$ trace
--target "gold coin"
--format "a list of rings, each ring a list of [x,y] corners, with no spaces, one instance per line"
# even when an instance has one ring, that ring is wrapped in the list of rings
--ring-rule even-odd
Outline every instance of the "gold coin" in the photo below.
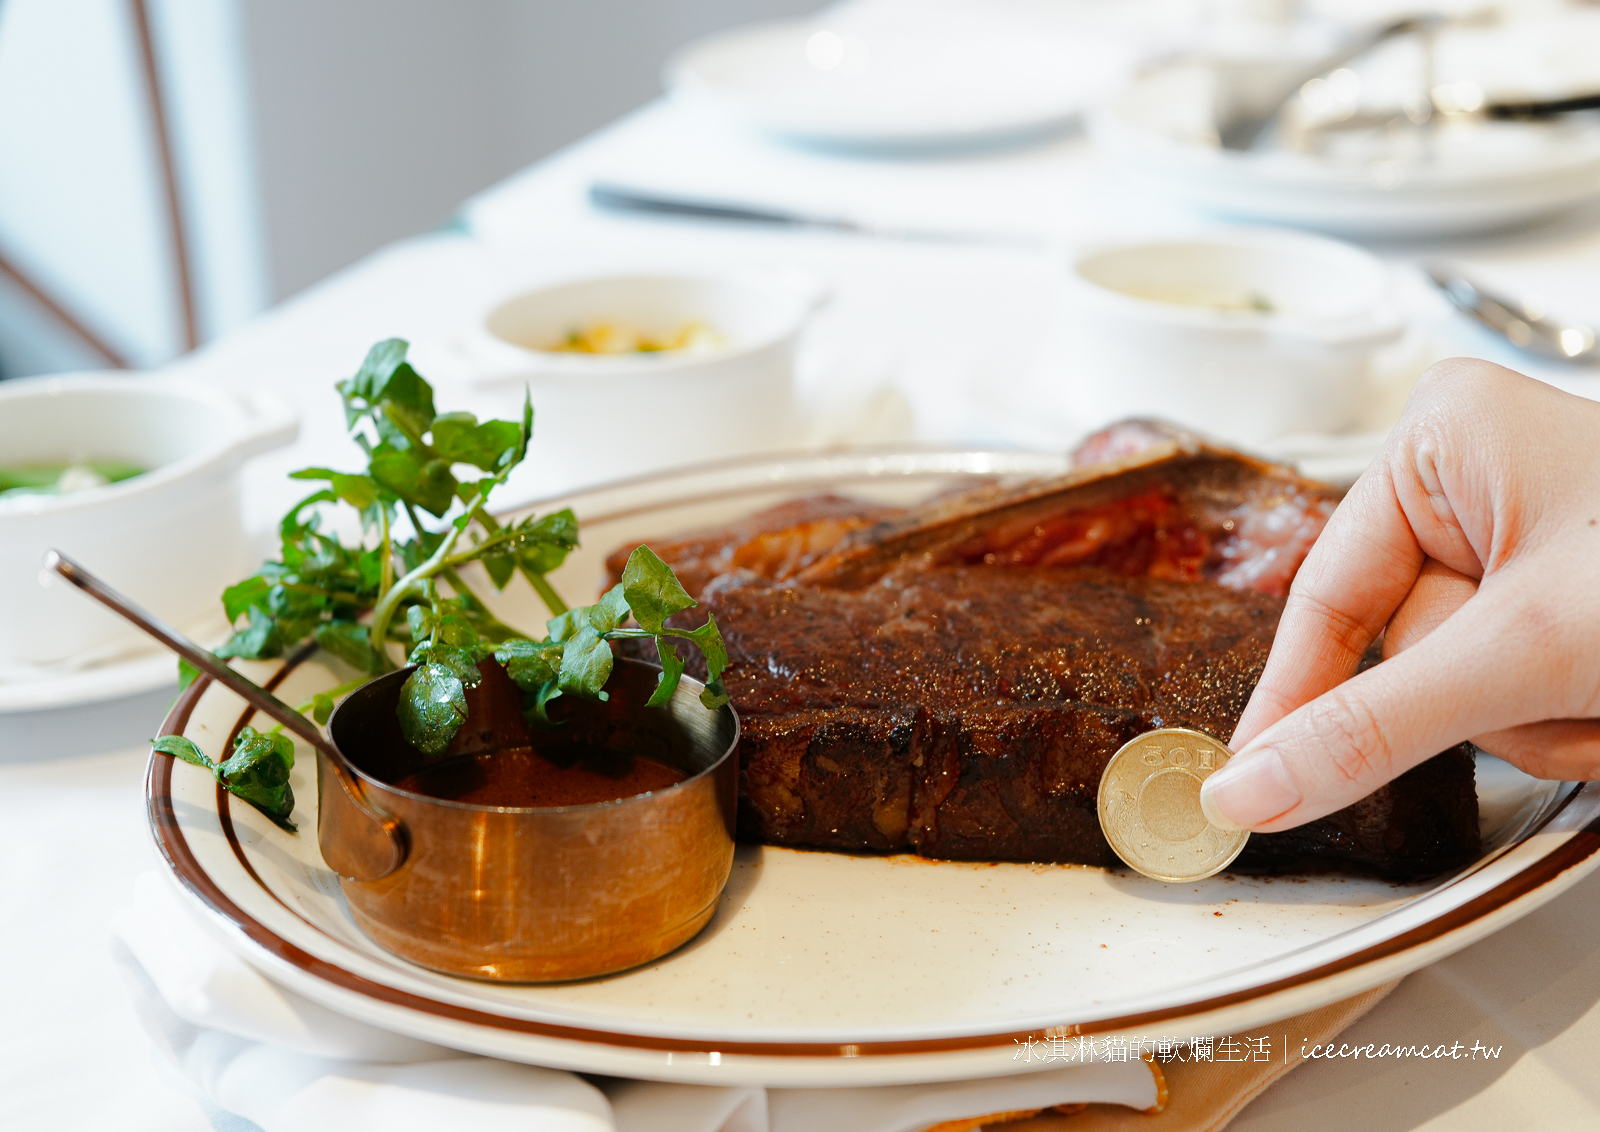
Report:
[[[1176,882],[1204,879],[1221,871],[1239,855],[1248,839],[1249,830],[1221,830],[1207,822],[1200,805],[1200,784],[1232,756],[1226,745],[1208,735],[1185,728],[1164,728],[1143,733],[1123,746],[1111,759],[1103,774],[1098,793],[1098,815],[1103,833],[1117,855],[1134,870],[1153,879]]]

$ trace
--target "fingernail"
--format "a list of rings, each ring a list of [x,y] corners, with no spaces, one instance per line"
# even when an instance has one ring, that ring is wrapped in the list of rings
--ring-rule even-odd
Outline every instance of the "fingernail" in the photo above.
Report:
[[[1201,788],[1200,797],[1202,810],[1208,822],[1217,828],[1231,830],[1251,828],[1277,817],[1297,805],[1302,799],[1276,751],[1267,748],[1236,757],[1206,779]]]

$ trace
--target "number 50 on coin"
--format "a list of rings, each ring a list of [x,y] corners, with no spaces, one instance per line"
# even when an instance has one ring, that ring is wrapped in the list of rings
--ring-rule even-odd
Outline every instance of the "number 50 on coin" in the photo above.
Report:
[[[1203,879],[1221,871],[1238,856],[1249,838],[1249,830],[1221,830],[1207,822],[1200,805],[1200,784],[1232,756],[1225,745],[1205,733],[1181,728],[1166,728],[1146,732],[1127,743],[1112,757],[1103,774],[1098,793],[1098,815],[1103,833],[1116,854],[1130,867],[1153,879],[1175,882]]]

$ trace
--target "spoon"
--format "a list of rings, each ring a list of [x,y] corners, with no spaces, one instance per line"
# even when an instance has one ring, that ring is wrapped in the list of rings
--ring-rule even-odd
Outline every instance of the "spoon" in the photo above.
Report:
[[[1502,336],[1519,348],[1538,356],[1555,360],[1589,362],[1598,357],[1596,331],[1588,325],[1549,317],[1539,304],[1495,294],[1449,265],[1434,262],[1423,266],[1424,272],[1457,308]]]
[[[368,830],[359,845],[352,846],[347,860],[326,862],[344,875],[373,880],[394,870],[405,858],[405,845],[397,823],[374,810],[358,783],[342,767],[342,761],[332,744],[308,718],[228,665],[224,661],[151,615],[67,556],[51,548],[44,556],[41,563],[170,649],[326,756],[321,765],[332,768],[354,805],[379,828]]]

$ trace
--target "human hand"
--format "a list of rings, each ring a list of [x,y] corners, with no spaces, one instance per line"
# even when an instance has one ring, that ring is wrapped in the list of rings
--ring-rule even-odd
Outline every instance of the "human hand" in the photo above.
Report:
[[[1540,778],[1600,779],[1600,405],[1486,362],[1454,358],[1424,373],[1380,456],[1349,492],[1302,566],[1293,584],[1267,665],[1231,741],[1237,755],[1202,786],[1202,804],[1213,825],[1270,832],[1296,826],[1347,806],[1439,751],[1467,739]],[[1383,632],[1383,662],[1356,676],[1361,656]]]

